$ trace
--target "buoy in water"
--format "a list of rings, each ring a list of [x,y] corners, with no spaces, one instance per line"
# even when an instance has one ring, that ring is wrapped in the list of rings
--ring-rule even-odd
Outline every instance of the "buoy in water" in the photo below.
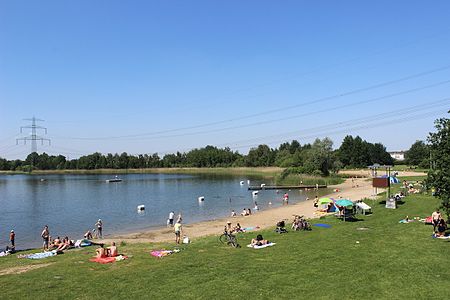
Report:
[[[141,211],[145,210],[145,205],[138,205],[137,208],[138,211]]]
[[[199,198],[198,196],[198,201],[201,202],[205,201],[204,200],[204,196],[200,196]]]
[[[261,184],[261,188],[264,188],[266,184],[262,183],[264,184]]]
[[[258,195],[258,191],[253,191],[252,194],[253,196],[257,196]]]
[[[244,185],[244,181],[240,181],[240,185]]]

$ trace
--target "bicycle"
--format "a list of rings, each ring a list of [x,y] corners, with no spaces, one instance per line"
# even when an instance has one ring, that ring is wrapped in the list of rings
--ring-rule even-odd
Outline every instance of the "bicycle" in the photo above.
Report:
[[[225,226],[224,232],[223,234],[219,236],[219,240],[222,244],[226,244],[235,248],[239,248],[240,246],[237,241],[236,236],[229,232],[228,231],[226,227]]]

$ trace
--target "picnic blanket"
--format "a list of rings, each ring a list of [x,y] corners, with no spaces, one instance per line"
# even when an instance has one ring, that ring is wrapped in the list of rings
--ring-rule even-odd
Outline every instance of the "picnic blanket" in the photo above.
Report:
[[[319,223],[317,224],[311,224],[314,226],[326,228],[331,228],[331,225],[327,224]]]
[[[152,250],[150,253],[152,256],[160,258],[170,255],[174,253],[177,253],[181,250],[177,249],[173,249],[175,250]]]
[[[272,242],[264,245],[259,246],[257,245],[250,245],[252,244],[247,245],[247,247],[255,249],[260,249],[276,245],[277,244]]]
[[[44,252],[29,254],[25,254],[19,255],[16,257],[20,258],[37,259],[41,259],[57,255],[57,250],[53,250],[48,252]]]
[[[115,257],[95,257],[90,259],[91,262],[95,262],[103,264],[111,263],[117,261],[124,260],[128,258],[128,256],[123,255],[119,255]]]

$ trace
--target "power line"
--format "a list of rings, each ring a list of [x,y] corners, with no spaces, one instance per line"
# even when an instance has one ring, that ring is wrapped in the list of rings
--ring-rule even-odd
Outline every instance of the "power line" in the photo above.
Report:
[[[273,137],[278,137],[278,139],[270,142],[266,142],[266,144],[281,142],[285,142],[287,138],[279,139],[279,137],[288,134],[292,136],[302,132],[314,132],[314,134],[299,137],[297,136],[294,138],[301,139],[312,138],[317,137],[317,131],[324,131],[320,134],[324,135],[340,133],[351,130],[360,129],[376,127],[380,127],[382,125],[367,125],[373,120],[377,121],[386,120],[401,115],[405,118],[398,120],[399,119],[388,120],[391,122],[404,123],[404,119],[412,121],[418,119],[423,118],[421,114],[418,115],[408,116],[412,113],[426,109],[442,106],[448,110],[448,106],[450,105],[450,98],[446,98],[437,101],[429,102],[419,105],[392,111],[377,114],[341,122],[331,124],[287,133],[280,133],[276,135],[266,136],[261,137],[248,140],[243,140],[216,145],[224,147],[227,146],[236,149],[258,146],[260,144],[252,144],[229,146],[231,145],[255,140],[261,140]],[[442,109],[437,111],[427,112],[423,114],[425,117],[442,111]],[[333,129],[342,128],[340,131],[325,131],[329,128]],[[172,150],[170,151],[162,151],[161,154],[176,152]],[[360,123],[366,124],[362,126],[353,126]],[[186,149],[182,151],[187,151],[191,149]],[[381,124],[385,124],[387,121],[385,121]],[[180,149],[175,151],[181,151]]]
[[[360,88],[337,94],[303,102],[298,104],[275,109],[265,111],[258,113],[243,116],[219,121],[184,127],[153,132],[118,136],[98,137],[68,137],[54,136],[55,138],[75,140],[108,140],[113,139],[134,138],[154,135],[179,131],[194,129],[222,124],[267,115],[273,113],[290,110],[308,105],[315,104],[352,95],[387,86],[428,75],[450,69],[450,65],[446,65],[441,67],[417,73],[400,78]]]
[[[281,118],[250,123],[220,128],[201,131],[184,133],[169,135],[164,135],[147,137],[133,138],[121,138],[124,140],[134,140],[170,138],[186,136],[190,136],[210,133],[228,131],[228,130],[239,129],[274,123],[289,120],[296,119],[301,117],[314,115],[337,110],[354,106],[374,102],[391,98],[431,88],[450,83],[450,80],[443,81],[420,87],[393,93],[386,95],[364,100],[359,101],[347,104],[324,108],[319,110],[313,111],[291,116],[285,116]],[[438,102],[447,101],[445,100],[439,100]]]

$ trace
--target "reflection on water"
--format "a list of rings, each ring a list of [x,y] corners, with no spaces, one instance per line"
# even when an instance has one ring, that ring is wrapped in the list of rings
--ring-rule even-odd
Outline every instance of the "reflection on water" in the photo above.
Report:
[[[16,233],[16,243],[18,248],[39,247],[41,243],[40,234],[44,225],[48,223],[52,237],[68,235],[72,239],[80,238],[88,230],[92,230],[96,221],[102,219],[106,236],[113,233],[126,232],[165,225],[168,214],[171,210],[183,213],[183,221],[188,223],[228,216],[233,208],[238,215],[244,207],[253,209],[255,199],[260,210],[268,209],[271,201],[273,207],[281,206],[283,191],[268,190],[260,191],[256,197],[252,197],[251,191],[247,191],[247,180],[252,180],[252,184],[262,184],[262,179],[226,176],[200,176],[172,174],[129,174],[120,176],[124,181],[115,183],[107,183],[106,179],[113,178],[109,175],[42,175],[38,176],[20,175],[0,175],[0,249],[7,245],[9,230],[14,229]],[[306,199],[305,191],[291,190],[289,200],[291,204]],[[137,211],[137,205],[145,205],[145,210]],[[200,196],[204,196],[204,201],[197,201]],[[307,196],[314,197],[314,193]],[[241,185],[241,180],[246,183]]]

